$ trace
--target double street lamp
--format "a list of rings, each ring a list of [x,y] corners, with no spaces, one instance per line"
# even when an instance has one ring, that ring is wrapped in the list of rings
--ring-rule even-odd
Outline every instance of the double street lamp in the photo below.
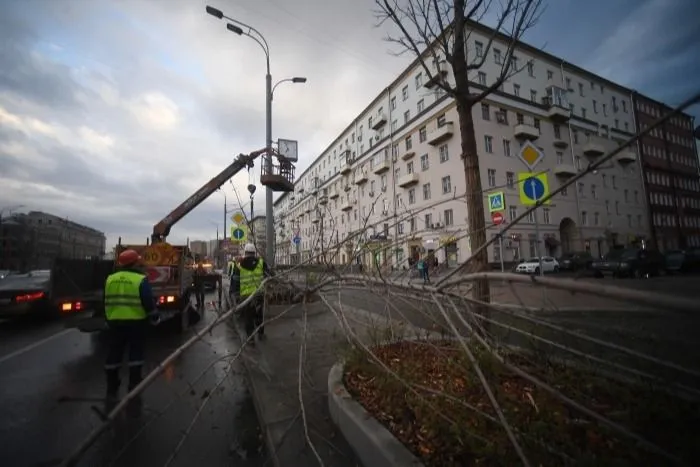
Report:
[[[273,165],[272,155],[271,151],[272,147],[272,131],[271,108],[274,90],[280,84],[284,82],[304,83],[308,80],[304,77],[296,77],[284,79],[278,82],[273,87],[270,69],[270,48],[264,36],[257,30],[251,26],[227,16],[220,10],[210,6],[206,6],[206,12],[218,19],[224,19],[228,20],[227,27],[228,30],[238,35],[244,35],[252,39],[261,46],[266,58],[266,141],[267,154],[264,161],[268,173],[272,173]],[[271,267],[274,265],[274,247],[273,200],[273,191],[270,187],[266,187],[266,236],[267,240],[266,253],[267,260]]]

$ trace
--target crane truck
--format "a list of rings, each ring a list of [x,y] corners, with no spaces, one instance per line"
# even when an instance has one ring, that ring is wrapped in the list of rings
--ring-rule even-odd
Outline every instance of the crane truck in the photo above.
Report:
[[[121,237],[115,249],[115,260],[57,260],[52,271],[52,298],[65,319],[66,327],[76,328],[83,332],[102,331],[106,326],[103,300],[106,277],[114,271],[119,254],[126,249],[133,249],[140,253],[149,281],[153,288],[162,321],[176,319],[180,330],[185,331],[190,324],[199,320],[200,316],[190,303],[190,295],[192,290],[194,258],[186,245],[171,245],[165,241],[172,227],[241,170],[252,168],[256,158],[269,152],[279,160],[280,174],[269,185],[277,183],[278,191],[289,191],[293,186],[293,165],[271,149],[266,148],[251,153],[238,155],[234,161],[156,224],[154,225],[150,241],[145,244],[122,244]],[[267,178],[271,177],[268,168]],[[261,182],[266,183],[262,175]]]

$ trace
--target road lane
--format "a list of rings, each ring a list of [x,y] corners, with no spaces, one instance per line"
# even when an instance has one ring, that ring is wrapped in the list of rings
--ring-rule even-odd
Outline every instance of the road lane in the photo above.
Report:
[[[262,465],[257,421],[241,370],[236,363],[226,377],[231,358],[219,360],[196,384],[191,381],[213,362],[238,350],[238,340],[226,326],[220,326],[203,340],[197,343],[145,391],[143,411],[140,418],[123,415],[86,455],[80,465],[91,466],[143,466],[164,465],[203,402],[221,379],[227,377],[212,395],[172,466],[208,465],[213,466],[236,464],[246,467]],[[0,465],[13,466],[57,465],[100,422],[94,408],[103,408],[105,386],[102,366],[105,347],[104,339],[70,329],[24,352],[3,354],[7,358],[0,365],[0,437],[3,441],[0,451]],[[166,326],[150,332],[146,372],[151,370],[184,340]],[[214,311],[209,311],[199,327],[215,317]],[[122,395],[126,388],[126,371],[123,371]],[[127,443],[127,448],[117,456]]]

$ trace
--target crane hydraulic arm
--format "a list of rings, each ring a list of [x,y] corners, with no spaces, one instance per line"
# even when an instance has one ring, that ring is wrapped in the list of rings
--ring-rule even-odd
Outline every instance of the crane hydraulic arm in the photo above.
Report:
[[[204,185],[195,193],[177,207],[158,223],[154,225],[151,240],[152,243],[163,243],[169,234],[172,227],[175,224],[200,204],[224,184],[228,180],[244,169],[253,167],[253,161],[258,157],[269,150],[263,149],[247,154],[239,154],[232,163]]]

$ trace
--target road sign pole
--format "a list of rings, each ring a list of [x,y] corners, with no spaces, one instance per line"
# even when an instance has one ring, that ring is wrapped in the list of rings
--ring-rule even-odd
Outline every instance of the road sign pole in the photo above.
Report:
[[[534,216],[535,224],[535,235],[536,249],[536,253],[538,257],[539,267],[539,273],[541,277],[543,274],[542,260],[539,241],[540,237],[539,229],[538,214],[537,210],[539,206],[538,205],[539,198],[535,180],[531,179],[531,184],[533,196],[535,197],[535,208],[533,212]]]
[[[505,272],[504,263],[504,255],[503,242],[503,238],[501,233],[498,234],[500,257],[500,264],[501,272]]]

